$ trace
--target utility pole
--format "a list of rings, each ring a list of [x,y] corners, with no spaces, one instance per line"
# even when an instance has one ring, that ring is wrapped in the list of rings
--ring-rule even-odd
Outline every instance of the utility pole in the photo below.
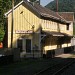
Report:
[[[58,12],[58,0],[56,0],[56,12]]]
[[[33,24],[32,28],[33,34],[33,59],[34,57],[34,49],[35,51],[34,42],[34,30],[35,26]]]
[[[14,0],[12,0],[12,18],[11,29],[11,49],[13,46],[13,32],[14,20]]]

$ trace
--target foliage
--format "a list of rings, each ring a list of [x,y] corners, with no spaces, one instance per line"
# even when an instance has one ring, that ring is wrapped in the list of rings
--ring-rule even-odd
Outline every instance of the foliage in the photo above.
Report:
[[[0,28],[0,41],[2,41],[4,36],[4,30],[2,26]]]
[[[14,0],[15,6],[17,4],[21,1],[23,0]]]
[[[4,30],[5,22],[5,18],[4,13],[10,9],[11,7],[11,1],[9,0],[0,0],[0,41],[2,41],[5,33]]]

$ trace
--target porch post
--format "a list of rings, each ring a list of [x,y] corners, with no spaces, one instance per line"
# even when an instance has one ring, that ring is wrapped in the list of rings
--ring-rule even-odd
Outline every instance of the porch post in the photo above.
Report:
[[[34,30],[35,26],[33,24],[32,28],[33,34],[33,49],[32,47],[33,51],[32,49],[33,57],[34,59],[34,49],[35,51],[34,46]]]

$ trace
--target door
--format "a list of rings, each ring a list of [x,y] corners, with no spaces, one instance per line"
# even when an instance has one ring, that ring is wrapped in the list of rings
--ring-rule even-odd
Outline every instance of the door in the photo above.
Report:
[[[31,39],[26,39],[26,52],[29,52],[30,54],[31,50]]]

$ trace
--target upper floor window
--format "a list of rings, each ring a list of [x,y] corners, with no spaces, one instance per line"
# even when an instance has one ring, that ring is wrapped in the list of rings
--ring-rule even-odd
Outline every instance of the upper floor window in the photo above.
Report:
[[[66,27],[67,30],[69,30],[69,24],[67,24]]]

